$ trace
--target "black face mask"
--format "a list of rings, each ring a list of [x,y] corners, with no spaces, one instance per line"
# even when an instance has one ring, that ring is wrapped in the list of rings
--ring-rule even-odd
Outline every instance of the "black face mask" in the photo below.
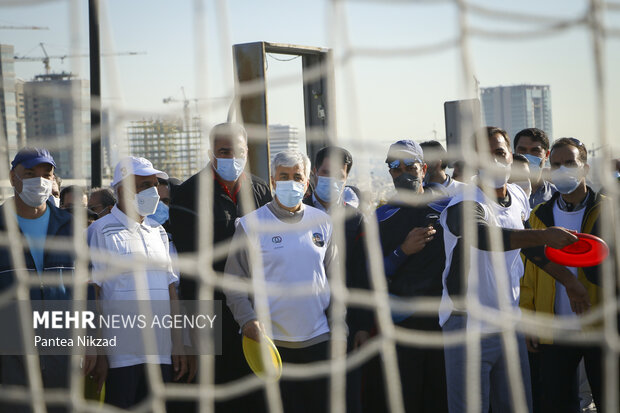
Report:
[[[412,175],[408,173],[403,173],[398,177],[394,179],[394,185],[397,190],[410,190],[417,193],[421,184],[421,182],[419,178]]]

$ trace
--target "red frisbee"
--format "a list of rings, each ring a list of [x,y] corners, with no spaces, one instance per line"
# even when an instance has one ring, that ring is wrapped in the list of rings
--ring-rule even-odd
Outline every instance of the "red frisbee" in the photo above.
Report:
[[[561,249],[557,249],[545,246],[545,254],[549,260],[561,265],[573,267],[589,267],[598,265],[609,255],[609,249],[606,243],[601,239],[595,236],[589,234],[577,233],[578,241]]]

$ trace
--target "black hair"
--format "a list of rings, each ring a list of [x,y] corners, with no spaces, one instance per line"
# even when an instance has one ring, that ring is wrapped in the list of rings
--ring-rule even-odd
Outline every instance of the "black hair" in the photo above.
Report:
[[[555,149],[559,147],[570,146],[577,148],[579,153],[579,158],[585,165],[587,162],[587,150],[585,146],[582,142],[575,138],[569,137],[564,137],[554,141],[554,142],[551,148],[551,153]]]
[[[64,188],[60,191],[60,206],[64,206],[65,199],[67,194],[71,193],[74,195],[81,196],[86,194],[86,192],[84,188],[76,185],[72,185]]]
[[[513,154],[513,162],[529,163],[527,158],[524,155],[520,154]]]
[[[338,159],[341,159],[347,173],[348,174],[352,167],[353,161],[351,153],[347,150],[343,148],[335,146],[328,146],[320,149],[317,153],[315,157],[315,162],[314,166],[317,170],[323,163],[325,158],[328,158],[333,155],[338,157]]]
[[[527,128],[520,131],[515,135],[514,140],[514,149],[516,150],[518,142],[521,137],[530,137],[533,141],[541,143],[544,150],[549,150],[550,144],[547,134],[543,130],[536,128]]]
[[[445,149],[441,143],[435,140],[429,140],[424,142],[420,143],[421,148],[422,147],[424,155],[424,161],[426,162],[427,160],[431,162],[440,161],[442,170],[445,170],[447,166],[446,157],[447,159],[447,153]]]
[[[114,206],[117,201],[113,191],[108,188],[93,188],[90,193],[90,198],[97,193],[100,197],[100,203],[103,208],[110,206]]]

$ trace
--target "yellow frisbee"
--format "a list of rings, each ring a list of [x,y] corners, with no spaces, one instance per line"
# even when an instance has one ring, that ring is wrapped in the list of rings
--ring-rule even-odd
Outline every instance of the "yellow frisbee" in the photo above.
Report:
[[[243,351],[247,362],[253,372],[261,378],[266,377],[266,367],[261,356],[260,343],[243,335],[242,344]],[[280,378],[282,371],[282,363],[280,355],[275,345],[271,339],[265,335],[262,336],[266,343],[271,357],[271,362],[276,370],[276,381]]]

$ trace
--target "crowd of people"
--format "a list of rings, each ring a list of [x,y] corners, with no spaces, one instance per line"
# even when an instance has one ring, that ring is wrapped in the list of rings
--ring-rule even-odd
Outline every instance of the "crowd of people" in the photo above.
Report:
[[[576,232],[601,236],[601,226],[612,209],[609,198],[587,185],[589,168],[585,144],[574,138],[560,138],[551,143],[543,130],[532,128],[519,131],[512,142],[506,131],[496,127],[483,128],[474,150],[491,164],[480,167],[452,159],[438,141],[398,140],[387,149],[385,162],[397,194],[369,215],[359,208],[364,195],[347,181],[353,167],[353,155],[343,147],[325,146],[311,160],[300,151],[280,151],[271,162],[269,184],[247,170],[248,153],[247,133],[241,125],[226,122],[211,129],[208,166],[182,183],[141,157],[124,157],[115,167],[111,188],[62,187],[52,155],[44,148],[23,148],[11,162],[10,181],[16,195],[0,207],[0,232],[16,227],[23,236],[23,256],[4,243],[0,248],[0,292],[15,295],[18,279],[37,276],[41,284],[30,288],[31,300],[72,300],[76,286],[65,282],[74,274],[76,254],[51,248],[47,240],[74,236],[74,215],[87,218],[86,242],[92,254],[86,296],[102,304],[141,299],[174,302],[204,298],[200,286],[214,287],[213,299],[221,301],[221,354],[214,357],[214,383],[229,383],[253,373],[243,357],[242,335],[260,342],[266,335],[273,340],[285,365],[328,361],[336,348],[351,354],[384,333],[376,307],[337,302],[333,290],[388,293],[394,303],[430,298],[435,310],[420,312],[393,307],[390,315],[395,328],[446,338],[444,347],[397,342],[396,354],[405,412],[466,412],[468,403],[478,399],[481,413],[513,411],[522,397],[529,412],[580,412],[579,365],[583,361],[597,412],[604,412],[606,388],[601,345],[566,343],[571,331],[601,331],[601,324],[586,324],[580,316],[602,303],[602,265],[576,269],[551,262],[544,253],[545,246],[561,249],[577,241]],[[190,337],[158,330],[154,338],[158,356],[101,353],[83,356],[82,371],[98,394],[105,384],[105,403],[121,408],[135,407],[150,394],[147,370],[155,365],[164,382],[197,383],[198,359]],[[390,411],[385,360],[377,356],[346,373],[346,412],[351,413]],[[279,381],[284,412],[328,412],[330,400],[330,376],[321,375],[298,379],[286,375]],[[215,399],[215,412],[269,411],[263,387],[229,399]],[[46,389],[69,387],[67,356],[39,356],[42,383]],[[518,329],[521,310],[531,315],[561,317],[565,331],[558,341],[549,331],[524,335]],[[31,384],[24,356],[1,356],[0,389]],[[179,272],[176,258],[191,257],[200,265],[208,264],[210,280],[200,279],[201,271]],[[385,283],[371,275],[370,246],[381,245]],[[477,373],[468,369],[469,350],[461,338],[479,332]],[[167,411],[194,412],[198,406],[195,399],[168,401]],[[31,411],[27,403],[0,401],[1,411]],[[368,240],[368,219],[378,225],[378,240]],[[518,368],[519,386],[515,389],[507,376],[511,368]],[[479,394],[471,396],[472,375],[478,379]],[[69,407],[50,404],[47,411],[66,412]],[[214,245],[213,256],[199,254]],[[452,176],[446,173],[449,163],[455,168]],[[345,336],[339,346],[331,342]]]

